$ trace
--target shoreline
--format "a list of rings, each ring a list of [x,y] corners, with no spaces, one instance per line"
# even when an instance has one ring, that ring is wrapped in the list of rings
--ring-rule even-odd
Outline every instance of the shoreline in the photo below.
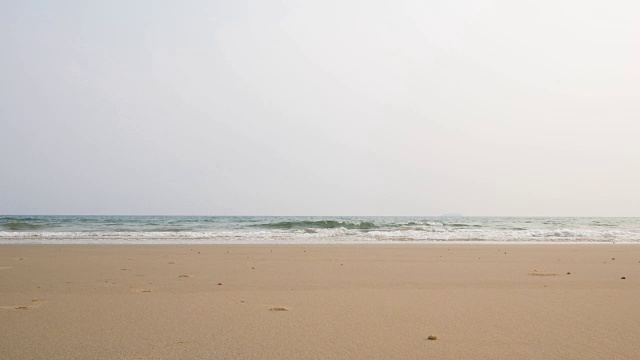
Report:
[[[131,246],[135,245],[144,246],[442,246],[446,245],[459,246],[498,246],[502,245],[531,246],[548,246],[562,245],[573,246],[592,245],[596,246],[601,245],[628,245],[633,246],[640,245],[640,241],[524,241],[412,241],[381,241],[359,242],[275,242],[272,243],[266,242],[191,242],[187,241],[173,242],[168,241],[148,242],[123,241],[121,242],[105,242],[101,243],[91,242],[59,242],[46,240],[42,242],[18,241],[4,242],[0,239],[0,246],[13,246],[32,245],[55,246],[82,246],[86,245],[105,246]]]
[[[636,339],[640,331],[640,314],[636,311],[640,290],[640,248],[634,244],[573,244],[461,245],[441,244],[272,244],[232,245],[188,244],[182,245],[44,244],[0,244],[0,354],[8,359],[122,358],[129,359],[227,358],[232,359],[325,358],[348,359],[472,359],[606,358],[635,359],[640,352]],[[430,335],[439,336],[437,341],[427,340]]]

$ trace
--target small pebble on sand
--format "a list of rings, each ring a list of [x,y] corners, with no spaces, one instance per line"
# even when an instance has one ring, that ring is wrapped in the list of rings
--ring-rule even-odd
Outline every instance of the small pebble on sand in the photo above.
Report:
[[[437,340],[440,338],[436,335],[429,335],[427,339],[430,340]]]

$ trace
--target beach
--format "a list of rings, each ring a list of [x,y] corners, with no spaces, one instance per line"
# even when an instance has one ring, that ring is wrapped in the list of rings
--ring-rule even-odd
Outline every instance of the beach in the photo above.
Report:
[[[0,359],[369,359],[637,359],[640,355],[640,311],[640,246],[615,244],[545,245],[524,244],[496,245],[409,244],[381,245],[12,245],[0,245]]]

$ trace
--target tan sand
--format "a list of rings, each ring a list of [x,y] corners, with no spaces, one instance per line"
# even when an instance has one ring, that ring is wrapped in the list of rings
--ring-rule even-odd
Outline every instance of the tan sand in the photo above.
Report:
[[[111,245],[0,245],[0,359],[463,359],[640,359],[640,246],[618,245],[494,245],[312,246],[284,245],[243,246],[203,245],[199,246]]]

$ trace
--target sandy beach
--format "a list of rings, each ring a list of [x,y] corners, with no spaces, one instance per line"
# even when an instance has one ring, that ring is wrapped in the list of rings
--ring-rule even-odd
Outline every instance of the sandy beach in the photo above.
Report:
[[[312,245],[0,245],[0,359],[9,359],[482,359],[636,359],[640,357],[640,246],[614,245]]]

